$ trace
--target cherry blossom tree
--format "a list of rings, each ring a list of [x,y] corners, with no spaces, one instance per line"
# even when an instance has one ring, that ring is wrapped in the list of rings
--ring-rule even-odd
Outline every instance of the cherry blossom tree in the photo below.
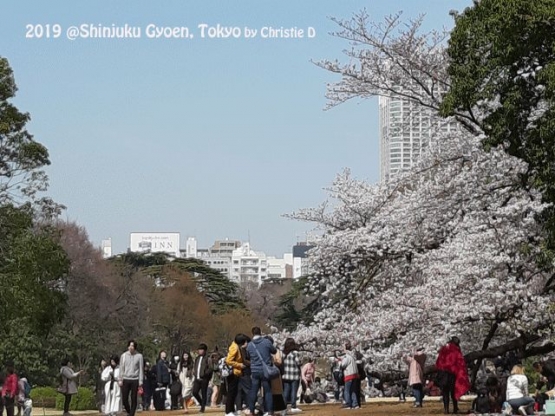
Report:
[[[524,357],[555,349],[549,338],[553,330],[553,279],[548,266],[540,262],[546,233],[536,219],[549,206],[542,202],[541,193],[526,182],[527,164],[497,147],[484,151],[480,112],[457,110],[447,122],[456,121],[461,127],[448,133],[441,128],[441,122],[431,124],[434,141],[414,167],[386,182],[374,185],[353,178],[347,170],[338,176],[329,189],[330,200],[316,208],[302,210],[291,215],[295,219],[315,223],[321,236],[310,257],[313,272],[308,278],[307,293],[317,298],[320,308],[311,325],[297,327],[292,335],[308,349],[330,351],[348,340],[367,352],[380,369],[396,369],[403,355],[418,347],[423,347],[432,355],[453,335],[460,336],[468,364],[476,369],[483,358],[494,357],[514,350]],[[346,52],[350,62],[324,61],[317,64],[325,69],[341,75],[341,82],[327,86],[331,107],[353,98],[364,98],[378,95],[399,96],[418,104],[439,121],[442,96],[450,88],[444,44],[448,36],[445,32],[421,33],[421,19],[403,26],[398,15],[388,18],[384,24],[372,24],[364,11],[349,21],[336,20],[342,30],[335,34],[352,42],[352,49]]]

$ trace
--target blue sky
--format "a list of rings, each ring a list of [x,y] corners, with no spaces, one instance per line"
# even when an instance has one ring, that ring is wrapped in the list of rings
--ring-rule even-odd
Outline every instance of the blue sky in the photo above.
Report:
[[[0,17],[0,55],[9,59],[19,90],[14,103],[31,114],[30,132],[49,149],[51,157],[49,196],[68,207],[64,217],[85,227],[94,245],[111,236],[115,253],[127,250],[130,231],[181,232],[182,246],[187,236],[195,236],[203,248],[222,238],[249,240],[255,249],[280,257],[313,226],[281,217],[300,208],[316,206],[327,197],[323,189],[347,166],[355,176],[375,183],[379,178],[379,150],[376,100],[353,101],[324,112],[326,83],[338,81],[338,77],[315,66],[310,60],[342,58],[342,51],[350,45],[328,34],[338,29],[329,17],[348,18],[365,7],[375,21],[401,10],[406,18],[426,13],[425,28],[452,27],[449,9],[461,10],[472,3],[468,0],[331,1],[266,0],[66,1],[21,0],[4,3]],[[316,37],[300,39],[200,39],[199,23],[245,28],[280,27],[315,28]],[[84,24],[108,26],[128,25],[142,28],[141,39],[66,39],[67,28]],[[193,39],[147,39],[145,29],[150,23],[160,27],[190,27]],[[43,25],[43,38],[26,38],[28,25]],[[60,25],[60,38],[46,38],[46,24],[54,36],[53,24]]]

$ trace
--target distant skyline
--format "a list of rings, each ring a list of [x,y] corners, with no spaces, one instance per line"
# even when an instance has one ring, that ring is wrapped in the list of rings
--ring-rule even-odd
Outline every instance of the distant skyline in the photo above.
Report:
[[[182,244],[191,236],[196,238],[200,247],[210,247],[215,240],[234,239],[251,242],[253,248],[278,258],[312,229],[311,225],[284,219],[281,215],[320,204],[326,197],[325,189],[346,166],[358,178],[377,183],[380,171],[377,99],[353,101],[324,112],[326,84],[339,81],[338,76],[320,69],[310,61],[335,58],[345,62],[343,52],[350,44],[329,34],[339,29],[329,17],[348,19],[365,7],[373,20],[382,21],[385,16],[402,10],[405,20],[425,12],[425,29],[452,27],[451,9],[461,10],[473,3],[469,0],[389,1],[336,0],[302,1],[219,0],[115,1],[102,0],[73,2],[25,0],[4,3],[0,17],[0,55],[9,59],[19,90],[14,102],[20,110],[31,113],[28,131],[49,149],[52,164],[47,170],[51,180],[48,195],[68,207],[62,217],[85,227],[92,242],[98,247],[103,239],[111,238],[114,254],[127,250],[130,232],[180,232]],[[246,37],[245,28],[258,31],[256,37]],[[111,34],[128,38],[99,37]],[[268,38],[271,34],[290,38]],[[68,39],[77,35],[89,38]]]

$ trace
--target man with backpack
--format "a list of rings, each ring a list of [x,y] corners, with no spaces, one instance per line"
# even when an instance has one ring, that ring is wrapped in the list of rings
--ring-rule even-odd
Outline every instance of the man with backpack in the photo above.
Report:
[[[19,387],[18,400],[18,411],[17,415],[20,416],[21,414],[21,410],[23,410],[23,416],[30,416],[32,409],[32,401],[30,398],[31,386],[26,377],[22,375],[18,382]]]

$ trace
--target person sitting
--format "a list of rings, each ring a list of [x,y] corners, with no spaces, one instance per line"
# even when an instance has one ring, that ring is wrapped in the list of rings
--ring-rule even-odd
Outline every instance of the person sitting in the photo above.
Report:
[[[551,390],[555,388],[555,360],[549,360],[542,362],[537,362],[533,363],[533,367],[535,371],[541,374],[541,381],[547,384],[547,390]]]
[[[491,375],[486,379],[485,387],[490,404],[490,408],[492,413],[501,413],[502,404],[505,400],[505,395],[504,393],[505,389],[503,389],[501,384],[499,380],[495,375]]]
[[[320,378],[321,377],[316,377],[313,383],[312,389],[312,393],[314,401],[321,403],[325,403],[327,401],[327,397],[325,389]]]
[[[529,396],[528,389],[528,380],[521,365],[515,365],[511,371],[511,376],[508,378],[507,383],[506,397],[508,402],[514,410],[518,410],[521,415],[525,416],[533,413],[533,407],[535,400]]]
[[[491,412],[490,401],[488,396],[487,391],[483,389],[479,391],[478,395],[472,403],[472,411],[477,414],[486,414]]]

